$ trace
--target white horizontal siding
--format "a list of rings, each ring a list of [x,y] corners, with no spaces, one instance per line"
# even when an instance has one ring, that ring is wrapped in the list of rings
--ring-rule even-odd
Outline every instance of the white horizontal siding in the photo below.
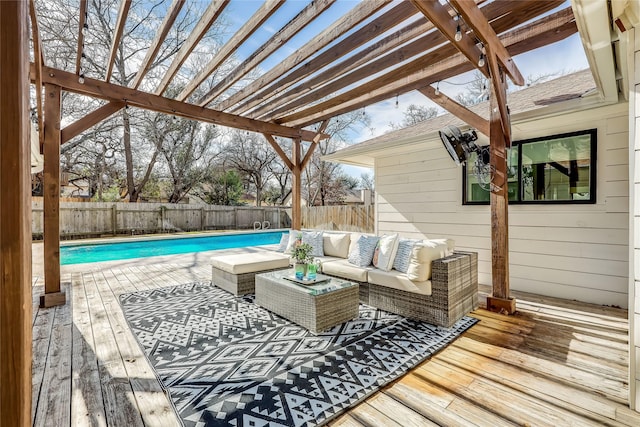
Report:
[[[510,267],[511,289],[595,303],[628,306],[628,202],[628,116],[626,103],[578,113],[514,124],[515,139],[525,139],[594,128],[598,128],[597,203],[588,205],[509,205]],[[376,227],[379,234],[397,232],[406,237],[454,238],[457,248],[477,251],[479,256],[479,281],[491,284],[491,235],[489,206],[462,206],[462,169],[455,166],[438,140],[425,141],[412,152],[393,155],[392,151],[375,159],[376,195]]]

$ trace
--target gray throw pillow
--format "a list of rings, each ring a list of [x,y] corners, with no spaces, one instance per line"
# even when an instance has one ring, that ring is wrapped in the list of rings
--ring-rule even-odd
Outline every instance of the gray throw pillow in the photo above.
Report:
[[[400,239],[398,248],[393,264],[393,269],[403,273],[407,273],[409,267],[413,246],[420,241],[419,240],[411,239]]]
[[[349,253],[348,262],[359,267],[367,267],[371,265],[376,247],[379,239],[379,237],[375,236],[361,235],[353,247],[352,251]]]

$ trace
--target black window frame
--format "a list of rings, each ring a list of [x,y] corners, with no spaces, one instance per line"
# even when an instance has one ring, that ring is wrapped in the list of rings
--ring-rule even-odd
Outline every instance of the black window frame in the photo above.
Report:
[[[551,205],[560,204],[595,204],[597,201],[597,129],[584,130],[515,141],[512,143],[512,147],[518,147],[517,183],[517,200],[509,200],[508,204],[524,204],[522,205],[537,204]],[[590,184],[591,190],[589,199],[579,200],[522,200],[522,151],[521,146],[531,143],[550,140],[573,137],[583,135],[590,135],[591,140],[590,153]],[[462,205],[489,205],[490,201],[467,201],[467,166],[465,162],[462,168]]]

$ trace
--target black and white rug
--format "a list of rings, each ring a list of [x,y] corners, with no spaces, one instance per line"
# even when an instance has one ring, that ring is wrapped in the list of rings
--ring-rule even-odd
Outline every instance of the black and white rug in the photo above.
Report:
[[[411,320],[360,304],[359,318],[316,335],[254,304],[252,296],[237,297],[208,283],[193,283],[168,288],[145,291],[122,295],[120,301],[126,318],[163,385],[167,389],[184,426],[309,426],[321,424],[364,398],[442,348],[475,323],[475,319],[464,317],[450,330]]]

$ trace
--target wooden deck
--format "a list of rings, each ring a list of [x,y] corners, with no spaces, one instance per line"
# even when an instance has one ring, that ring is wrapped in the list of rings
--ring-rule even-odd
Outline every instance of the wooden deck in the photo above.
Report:
[[[334,426],[471,426],[530,425],[535,426],[590,425],[639,426],[640,414],[628,409],[628,332],[627,311],[525,294],[518,294],[518,313],[510,318],[479,309],[473,315],[482,320],[448,347],[409,373],[330,423]],[[67,305],[48,309],[38,309],[37,300],[43,289],[40,277],[34,277],[33,300],[33,418],[35,426],[171,426],[179,424],[170,404],[128,327],[119,307],[117,296],[122,293],[189,282],[210,280],[210,268],[203,262],[170,264],[179,257],[165,262],[153,264],[133,263],[102,267],[63,269],[63,289],[67,295]]]

